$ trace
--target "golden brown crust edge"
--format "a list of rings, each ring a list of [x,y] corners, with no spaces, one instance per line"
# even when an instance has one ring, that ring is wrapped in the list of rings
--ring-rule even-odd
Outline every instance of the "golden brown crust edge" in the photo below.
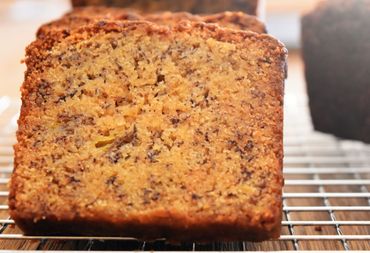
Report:
[[[79,7],[72,10],[66,13],[60,18],[44,24],[40,26],[36,33],[36,38],[44,37],[50,30],[59,29],[64,30],[69,33],[72,28],[72,24],[81,26],[86,25],[94,22],[96,20],[121,20],[130,21],[139,20],[143,20],[143,16],[136,10],[129,9],[125,8],[117,8],[98,6],[89,6],[87,7]]]
[[[185,12],[161,12],[150,14],[144,14],[130,9],[89,6],[91,7],[82,7],[76,8],[62,16],[61,18],[43,25],[39,28],[36,34],[37,38],[44,37],[50,30],[59,29],[69,32],[74,29],[76,25],[81,26],[87,25],[100,20],[113,21],[132,21],[136,20],[147,21],[162,25],[177,23],[183,20],[186,20],[194,22],[217,23],[223,27],[244,30],[248,30],[259,33],[267,33],[265,24],[256,17],[240,12],[223,12],[202,16]]]
[[[202,17],[202,21],[208,23],[219,23],[220,25],[224,25],[225,23],[229,23],[235,25],[235,28],[243,30],[248,30],[259,33],[267,33],[267,30],[264,23],[257,18],[256,16],[248,15],[242,12],[231,12],[225,11],[227,12],[218,13],[210,15],[206,15]]]
[[[98,217],[82,218],[78,217],[61,219],[57,220],[54,216],[34,222],[31,210],[28,214],[15,209],[15,196],[18,183],[16,173],[12,177],[10,188],[9,204],[11,216],[22,229],[28,234],[49,234],[57,229],[59,233],[97,235],[126,235],[121,231],[130,231],[130,235],[144,239],[154,239],[160,237],[167,237],[172,240],[181,241],[187,241],[189,237],[196,241],[229,240],[244,240],[259,241],[278,237],[280,233],[281,212],[282,210],[281,199],[276,201],[280,205],[275,206],[275,210],[267,210],[264,220],[256,220],[248,224],[244,224],[235,217],[234,222],[230,222],[231,217],[214,217],[201,220],[193,220],[175,213],[170,213],[160,210],[151,213],[143,217],[138,217],[127,220],[112,220],[107,217]],[[38,39],[27,48],[27,57],[26,61],[28,68],[25,81],[21,89],[23,102],[19,122],[20,127],[17,133],[18,144],[15,145],[15,172],[17,167],[18,156],[24,155],[20,149],[25,137],[22,133],[22,127],[28,127],[26,118],[32,108],[32,104],[27,100],[28,94],[34,87],[38,72],[41,67],[43,57],[47,56],[47,51],[60,41],[67,37],[72,41],[80,41],[99,32],[116,32],[123,33],[128,30],[137,29],[143,29],[148,33],[157,33],[166,34],[177,31],[185,33],[199,32],[202,36],[215,38],[221,41],[234,42],[243,42],[247,38],[266,41],[273,52],[281,61],[280,71],[284,73],[286,53],[284,46],[270,36],[266,35],[260,35],[250,32],[235,31],[221,28],[215,25],[199,23],[184,22],[177,26],[172,28],[165,27],[141,21],[131,22],[100,22],[71,33],[56,32],[44,39]],[[284,76],[271,81],[282,100],[283,92],[283,82]],[[276,155],[282,159],[282,142],[276,144],[275,151]],[[282,136],[282,124],[277,124],[276,133]],[[282,176],[275,182],[282,187],[283,181]],[[282,123],[283,113],[281,109],[278,113]],[[172,217],[166,220],[162,217]],[[191,231],[186,228],[191,225]],[[78,226],[78,232],[74,230]]]
[[[32,217],[26,217],[22,216],[17,213],[13,213],[12,216],[15,220],[17,225],[28,235],[76,235],[99,236],[128,236],[144,240],[152,240],[164,238],[170,241],[178,241],[185,242],[190,240],[198,242],[221,241],[237,241],[242,240],[257,241],[261,241],[273,238],[278,238],[280,235],[280,219],[271,220],[268,230],[263,224],[245,224],[236,218],[230,223],[230,217],[213,217],[200,220],[196,219],[190,219],[178,213],[173,213],[163,210],[159,210],[148,213],[144,216],[139,216],[125,220],[117,220],[104,216],[99,217],[97,216],[86,218],[77,217],[73,219],[57,219],[54,217],[50,217],[34,222]],[[265,223],[270,220],[264,220]]]

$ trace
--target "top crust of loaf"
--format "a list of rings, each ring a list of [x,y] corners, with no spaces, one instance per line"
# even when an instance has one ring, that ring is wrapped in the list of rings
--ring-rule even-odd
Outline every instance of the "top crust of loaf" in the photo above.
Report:
[[[51,30],[58,29],[68,32],[71,30],[75,30],[82,26],[92,24],[98,21],[126,21],[143,20],[155,23],[161,25],[175,25],[183,20],[194,22],[217,23],[221,26],[234,29],[248,30],[259,33],[267,33],[264,23],[254,16],[248,15],[242,12],[223,12],[215,14],[202,16],[188,13],[189,12],[161,12],[150,14],[141,13],[135,10],[120,8],[98,7],[91,6],[89,7],[77,8],[66,14],[59,19],[43,25],[37,30],[37,37],[42,37]]]
[[[42,25],[37,31],[36,36],[37,38],[44,37],[51,30],[59,29],[68,32],[76,26],[80,26],[87,25],[95,21],[104,20],[114,20],[131,21],[144,19],[141,13],[136,10],[129,9],[123,8],[115,8],[105,7],[89,6],[87,7],[83,7],[75,8],[71,11],[66,13],[60,18]]]
[[[231,12],[227,11],[227,12],[218,13],[210,15],[203,16],[203,21],[207,23],[217,23],[223,26],[230,25],[227,27],[231,28],[245,30],[250,30],[259,33],[267,33],[266,27],[265,26],[263,22],[261,21],[255,16],[248,15],[242,12]]]

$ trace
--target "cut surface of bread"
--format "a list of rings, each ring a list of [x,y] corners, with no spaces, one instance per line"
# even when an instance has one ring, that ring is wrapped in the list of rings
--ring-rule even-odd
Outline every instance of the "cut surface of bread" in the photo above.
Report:
[[[243,240],[257,241],[279,237],[282,208],[282,163],[283,91],[286,50],[278,41],[267,35],[224,29],[214,25],[187,22],[171,28],[141,21],[117,22],[100,22],[68,34],[63,33],[37,40],[27,48],[27,70],[22,90],[22,106],[15,148],[15,169],[11,179],[9,202],[11,217],[26,234],[70,234],[131,236],[143,239],[165,238],[180,241]]]
[[[195,22],[216,23],[223,27],[243,30],[247,30],[259,33],[266,33],[266,28],[263,22],[256,17],[240,12],[224,12],[211,15],[206,15],[202,16],[198,15],[194,15],[186,12],[164,12],[148,14],[138,13],[137,11],[128,9],[90,6],[92,7],[86,7],[76,8],[66,14],[59,19],[46,24],[40,27],[37,33],[37,37],[43,37],[49,32],[55,30],[62,30],[67,32],[98,21],[104,21],[124,20],[128,21],[137,20],[145,20],[159,24],[172,26],[177,24],[183,20],[186,20]]]

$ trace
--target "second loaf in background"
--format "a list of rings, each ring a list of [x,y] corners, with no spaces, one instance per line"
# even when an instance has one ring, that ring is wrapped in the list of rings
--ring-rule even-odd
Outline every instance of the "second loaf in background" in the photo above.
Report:
[[[370,34],[368,30],[370,26],[370,0],[329,0],[319,4],[315,10],[303,17],[302,22],[302,42],[309,103],[314,129],[327,133],[333,134],[342,138],[358,140],[370,143],[370,58],[369,54],[370,48]]]
[[[76,7],[93,5],[108,6],[131,8],[137,9],[146,12],[172,11],[175,12],[184,12],[182,11],[198,14],[223,12],[224,11],[241,11],[247,13],[251,15],[256,15],[258,4],[258,0],[188,0],[184,1],[180,0],[138,0],[134,1],[130,0],[72,0],[72,4]]]

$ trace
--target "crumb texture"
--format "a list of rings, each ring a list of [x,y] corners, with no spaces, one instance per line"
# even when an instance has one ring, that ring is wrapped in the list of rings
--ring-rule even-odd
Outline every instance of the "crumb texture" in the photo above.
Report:
[[[62,227],[61,222],[81,222],[81,228],[73,228],[75,233],[100,233],[87,229],[95,226],[106,229],[106,233],[147,237],[174,237],[181,240],[224,239],[241,239],[260,240],[279,235],[281,216],[282,164],[282,115],[285,50],[277,41],[266,35],[237,32],[203,24],[164,28],[143,22],[123,23],[96,24],[93,28],[81,30],[44,49],[34,42],[28,49],[26,80],[22,88],[23,103],[15,149],[15,171],[11,180],[10,208],[12,216],[28,233],[48,230],[42,225]],[[225,232],[217,232],[216,228],[226,228]]]

